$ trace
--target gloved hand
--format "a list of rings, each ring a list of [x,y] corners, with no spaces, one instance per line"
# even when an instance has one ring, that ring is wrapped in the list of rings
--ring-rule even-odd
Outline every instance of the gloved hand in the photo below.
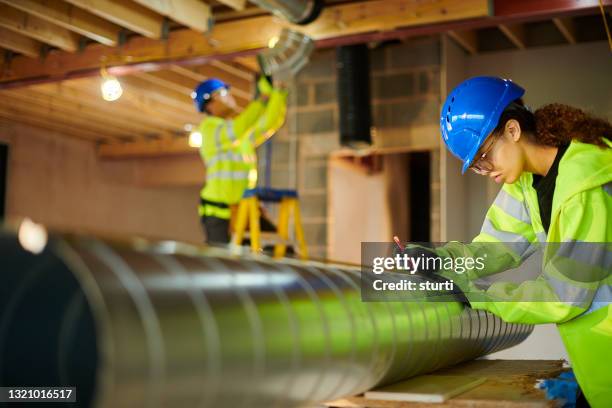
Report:
[[[413,269],[416,273],[427,276],[427,280],[438,281],[448,281],[449,279],[437,274],[441,271],[432,266],[442,265],[444,260],[443,258],[436,253],[434,249],[420,245],[412,244],[405,244],[401,249],[399,245],[394,245],[393,256],[399,255],[402,256],[406,255],[408,257],[415,260],[413,264]],[[454,285],[454,289],[452,292],[455,301],[461,302],[464,306],[469,307],[470,303],[465,295],[457,285]]]
[[[542,389],[546,392],[547,399],[556,399],[564,401],[563,402],[562,408],[571,408],[575,407],[579,389],[573,371],[562,372],[557,378],[537,380],[536,387]]]
[[[403,257],[405,255],[409,258],[414,260],[413,265],[413,271],[416,273],[434,273],[439,272],[434,268],[427,268],[427,265],[434,266],[432,265],[441,264],[441,257],[437,255],[433,249],[414,244],[407,244],[400,249],[399,245],[394,245],[393,256],[399,255]]]
[[[265,102],[268,98],[273,89],[272,82],[272,77],[265,75],[262,73],[258,73],[256,76],[256,87],[254,97],[254,99],[261,99]]]

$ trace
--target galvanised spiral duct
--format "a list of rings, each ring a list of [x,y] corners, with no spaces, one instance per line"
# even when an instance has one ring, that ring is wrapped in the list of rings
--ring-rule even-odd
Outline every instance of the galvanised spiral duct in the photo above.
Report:
[[[176,250],[171,243],[153,245],[117,244],[89,238],[53,237],[42,254],[35,255],[22,249],[14,234],[0,234],[1,283],[0,288],[0,386],[77,386],[77,398],[81,406],[119,407],[272,407],[310,406],[314,403],[359,393],[377,386],[470,359],[517,344],[531,332],[530,326],[503,323],[500,319],[453,302],[361,302],[358,269],[314,263],[235,257],[219,250],[187,248]]]
[[[265,10],[266,10],[281,18],[286,20],[294,24],[302,25],[306,25],[317,19],[321,12],[324,6],[324,0],[250,0],[250,2]]]

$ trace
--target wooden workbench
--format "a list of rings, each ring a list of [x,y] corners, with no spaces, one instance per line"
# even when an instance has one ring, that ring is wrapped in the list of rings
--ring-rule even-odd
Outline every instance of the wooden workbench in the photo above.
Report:
[[[560,406],[557,401],[547,400],[543,391],[534,388],[537,379],[556,377],[564,370],[562,360],[477,360],[436,371],[435,375],[464,375],[486,377],[486,382],[450,399],[443,403],[425,403],[385,401],[366,399],[362,395],[328,402],[323,406],[338,408],[350,407],[355,408],[415,408],[419,407],[454,408],[458,407],[483,408],[519,408],[553,407]]]

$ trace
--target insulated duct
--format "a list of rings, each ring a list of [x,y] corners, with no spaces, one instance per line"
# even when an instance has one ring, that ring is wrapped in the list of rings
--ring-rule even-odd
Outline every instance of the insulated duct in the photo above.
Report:
[[[294,24],[305,25],[310,23],[316,19],[322,11],[324,4],[324,0],[250,0],[250,2],[267,11]]]
[[[284,28],[273,47],[265,49],[257,55],[258,63],[262,72],[268,76],[277,75],[283,77],[296,75],[309,61],[309,57],[315,47],[314,42],[311,38],[299,32]]]
[[[370,75],[369,68],[369,50],[366,44],[359,44],[355,45],[337,47],[337,80],[339,115],[340,141],[341,145],[356,148],[368,147],[371,143]]]
[[[114,407],[280,407],[305,406],[362,392],[375,387],[497,351],[519,343],[533,330],[530,326],[505,323],[490,314],[466,308],[459,302],[362,302],[360,298],[360,269],[319,263],[236,257],[216,249],[180,248],[175,243],[143,244],[117,244],[90,238],[52,237],[41,255],[24,251],[15,235],[3,232],[0,236],[1,279],[0,286],[0,386],[76,386],[80,406]]]

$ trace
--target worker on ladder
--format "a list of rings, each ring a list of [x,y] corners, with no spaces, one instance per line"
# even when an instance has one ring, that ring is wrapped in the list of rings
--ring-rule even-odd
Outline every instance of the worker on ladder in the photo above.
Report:
[[[470,169],[503,185],[487,214],[480,233],[469,245],[453,241],[430,252],[429,256],[448,258],[486,256],[483,269],[472,269],[460,274],[445,269],[436,272],[460,287],[472,308],[489,311],[508,322],[532,324],[555,323],[568,352],[575,375],[587,401],[593,407],[610,407],[612,402],[612,352],[612,130],[612,124],[574,107],[561,104],[549,104],[533,112],[521,101],[525,90],[510,80],[493,77],[476,77],[463,82],[450,93],[442,109],[440,123],[442,137],[448,149],[463,162],[462,171]],[[543,248],[543,260],[538,276],[520,283],[501,281],[485,286],[477,279],[520,266],[538,247]],[[420,247],[409,246],[404,252],[423,251]]]
[[[197,110],[207,115],[198,127],[202,137],[200,153],[206,167],[206,182],[200,193],[199,213],[208,244],[225,244],[230,242],[230,222],[232,210],[242,197],[245,190],[256,187],[257,173],[256,148],[270,137],[281,127],[285,120],[287,91],[280,88],[274,88],[264,76],[260,76],[257,85],[256,98],[240,113],[235,100],[231,94],[229,85],[218,79],[212,78],[200,83],[191,95]]]

